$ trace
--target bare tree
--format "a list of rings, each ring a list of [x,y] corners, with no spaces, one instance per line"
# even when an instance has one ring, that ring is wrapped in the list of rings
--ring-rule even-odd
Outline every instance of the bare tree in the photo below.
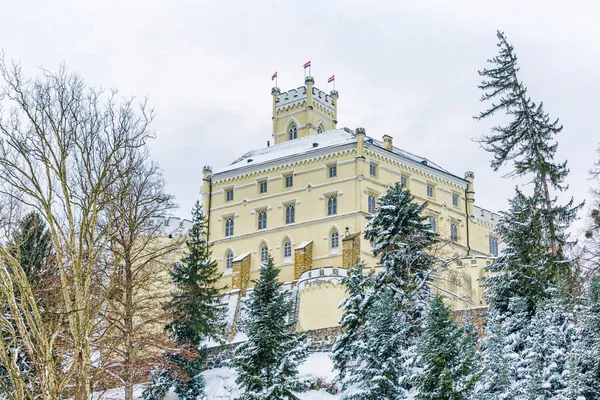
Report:
[[[61,324],[47,326],[19,260],[0,246],[0,291],[17,331],[8,336],[19,336],[35,367],[41,391],[37,396],[46,399],[55,399],[65,392],[77,399],[89,399],[91,390],[92,355],[100,322],[99,316],[107,293],[101,289],[104,277],[110,274],[102,270],[111,264],[101,263],[117,230],[118,218],[109,210],[119,196],[110,188],[131,172],[122,168],[123,162],[131,153],[139,150],[150,136],[148,127],[153,115],[144,102],[138,108],[132,99],[119,99],[114,91],[107,93],[88,88],[79,76],[68,72],[63,64],[56,73],[43,70],[40,78],[31,80],[24,77],[19,64],[7,63],[2,55],[0,59],[0,75],[4,83],[0,92],[4,108],[0,114],[0,195],[19,203],[28,210],[36,210],[47,223],[56,257],[55,262],[60,281],[59,294],[61,299],[58,315]],[[19,377],[4,344],[0,343],[0,362],[8,368],[14,383],[19,384]],[[25,398],[26,386],[21,381],[22,391],[14,398]],[[9,324],[0,317],[0,326],[7,330]]]
[[[166,340],[163,329],[165,319],[163,306],[170,296],[168,272],[184,242],[183,236],[170,237],[164,236],[163,218],[175,208],[173,197],[165,192],[165,183],[157,164],[149,162],[146,152],[129,158],[123,166],[132,173],[123,174],[115,188],[120,201],[115,202],[111,211],[119,220],[117,232],[111,242],[110,249],[118,266],[113,282],[107,307],[103,315],[108,325],[105,333],[101,352],[103,360],[102,371],[125,389],[125,399],[133,400],[133,385],[143,379],[147,379],[152,368],[160,363]]]

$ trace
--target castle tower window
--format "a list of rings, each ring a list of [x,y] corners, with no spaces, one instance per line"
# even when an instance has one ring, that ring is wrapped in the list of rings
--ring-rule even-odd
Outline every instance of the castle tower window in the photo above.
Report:
[[[339,234],[337,230],[334,230],[331,234],[330,240],[330,244],[332,249],[338,249],[339,247]]]
[[[268,260],[269,255],[268,252],[268,246],[265,244],[264,243],[261,247],[260,252],[260,257],[261,263],[266,263]]]
[[[450,228],[451,241],[457,242],[458,240],[458,228],[456,224],[455,223],[451,223]]]
[[[259,230],[266,229],[267,227],[267,211],[265,210],[258,212],[258,228]]]
[[[290,224],[295,223],[295,205],[288,205],[286,206],[285,215],[285,220],[286,224]]]
[[[377,177],[377,164],[371,163],[369,169],[370,175],[373,177]]]
[[[432,185],[427,185],[427,196],[431,198],[435,197],[434,196],[434,186]]]
[[[286,239],[283,246],[284,254],[284,258],[288,258],[291,257],[292,253],[292,249],[290,240],[288,239]]]
[[[368,198],[368,212],[371,213],[375,213],[376,211],[376,197],[373,195],[369,195]]]
[[[285,188],[289,188],[293,186],[293,174],[287,174],[289,175],[285,175]]]
[[[297,139],[297,128],[296,124],[292,123],[289,128],[288,133],[289,140]]]
[[[337,213],[337,196],[333,195],[334,196],[329,196],[327,199],[327,215],[336,215]]]
[[[232,251],[228,252],[225,258],[225,264],[227,269],[231,269],[233,265],[233,259],[234,257]]]
[[[434,216],[429,216],[428,219],[428,221],[432,231],[435,232],[437,232],[436,220]]]
[[[229,237],[234,235],[234,221],[233,217],[231,217],[226,219],[225,220],[225,237]]]
[[[496,257],[498,256],[498,242],[497,238],[493,237],[490,237],[489,240],[489,253]]]
[[[458,207],[459,200],[459,196],[456,194],[452,194],[452,203],[454,207]]]
[[[232,201],[234,197],[234,193],[232,188],[230,189],[226,189],[225,191],[226,197],[226,201]]]

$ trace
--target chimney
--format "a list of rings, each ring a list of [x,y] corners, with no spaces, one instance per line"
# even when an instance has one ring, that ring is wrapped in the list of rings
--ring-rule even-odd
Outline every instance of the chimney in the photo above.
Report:
[[[383,146],[385,150],[392,151],[393,149],[393,137],[389,135],[384,135],[383,138]]]

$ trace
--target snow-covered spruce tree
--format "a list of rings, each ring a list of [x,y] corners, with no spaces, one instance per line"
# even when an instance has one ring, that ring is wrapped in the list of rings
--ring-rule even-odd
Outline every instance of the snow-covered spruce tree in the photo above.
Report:
[[[373,302],[367,313],[361,344],[358,350],[358,364],[348,371],[347,386],[351,386],[350,393],[344,398],[350,400],[403,399],[408,397],[407,385],[405,381],[410,379],[411,370],[414,351],[407,343],[407,332],[409,328],[404,318],[406,314],[397,312],[397,303],[391,288],[386,288],[374,295]]]
[[[428,284],[432,282],[435,271],[435,259],[429,251],[432,245],[438,241],[438,237],[426,221],[425,211],[427,207],[427,202],[419,205],[409,191],[396,184],[379,200],[378,212],[370,217],[364,235],[367,240],[374,244],[373,255],[380,258],[381,271],[374,277],[373,294],[387,288],[391,288],[398,306],[397,309],[406,313],[407,321],[416,329],[423,322],[427,307],[427,303],[432,296],[432,292]]]
[[[364,322],[365,317],[362,311],[363,304],[367,295],[367,291],[371,286],[371,280],[369,276],[363,276],[364,265],[360,262],[356,266],[348,271],[348,276],[343,278],[342,283],[345,285],[348,296],[342,302],[340,306],[343,312],[340,322],[341,333],[337,338],[332,350],[332,358],[335,370],[338,371],[337,381],[341,383],[343,390],[347,388],[346,378],[349,366],[358,360],[359,350],[362,346]]]
[[[153,373],[151,385],[142,393],[145,400],[162,400],[172,386],[180,399],[195,399],[203,394],[204,381],[201,375],[206,359],[205,350],[200,344],[207,339],[222,340],[223,327],[222,309],[219,304],[220,297],[218,283],[221,276],[218,272],[216,262],[210,258],[210,249],[206,239],[204,219],[200,204],[196,202],[192,215],[193,226],[188,233],[186,244],[187,249],[180,263],[176,263],[171,272],[172,282],[175,288],[172,299],[164,306],[171,320],[165,327],[165,331],[179,349],[173,352],[164,353],[166,368]]]
[[[524,363],[525,379],[521,388],[529,399],[550,399],[565,400],[570,399],[567,394],[571,384],[571,380],[577,377],[571,376],[572,368],[572,352],[577,336],[573,306],[559,293],[553,293],[540,305],[531,321],[524,354]]]
[[[480,351],[480,356],[485,370],[475,388],[473,398],[481,400],[494,400],[506,398],[509,389],[508,372],[508,359],[504,353],[505,339],[503,325],[499,312],[495,307],[488,311],[486,318],[486,330],[485,335],[481,342]]]
[[[247,314],[245,329],[248,339],[237,348],[230,364],[239,372],[237,381],[241,392],[240,400],[273,400],[277,399],[296,400],[295,392],[302,392],[306,387],[298,378],[298,366],[307,358],[306,336],[296,334],[290,323],[291,304],[278,279],[279,271],[274,265],[271,256],[260,268],[260,279],[256,281],[253,289],[245,306]]]
[[[482,373],[475,346],[478,337],[471,330],[460,327],[452,320],[452,313],[449,307],[445,305],[442,297],[437,296],[432,300],[423,334],[419,340],[417,347],[417,353],[420,359],[421,372],[415,376],[416,400],[459,400],[468,399],[475,385]]]
[[[592,399],[600,393],[600,278],[594,275],[590,282],[588,290],[588,301],[580,311],[581,318],[578,327],[578,340],[575,344],[572,357],[573,369],[573,377],[570,391],[572,399],[580,396],[586,399]]]

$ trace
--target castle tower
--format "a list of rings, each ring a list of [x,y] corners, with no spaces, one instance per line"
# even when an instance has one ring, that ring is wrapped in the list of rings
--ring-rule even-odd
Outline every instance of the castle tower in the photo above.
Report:
[[[337,124],[337,102],[339,95],[337,91],[333,91],[328,94],[314,87],[314,77],[306,76],[304,86],[281,93],[278,87],[272,88],[273,104],[272,114],[274,143],[278,144],[287,141],[316,134],[325,131],[335,129]]]

